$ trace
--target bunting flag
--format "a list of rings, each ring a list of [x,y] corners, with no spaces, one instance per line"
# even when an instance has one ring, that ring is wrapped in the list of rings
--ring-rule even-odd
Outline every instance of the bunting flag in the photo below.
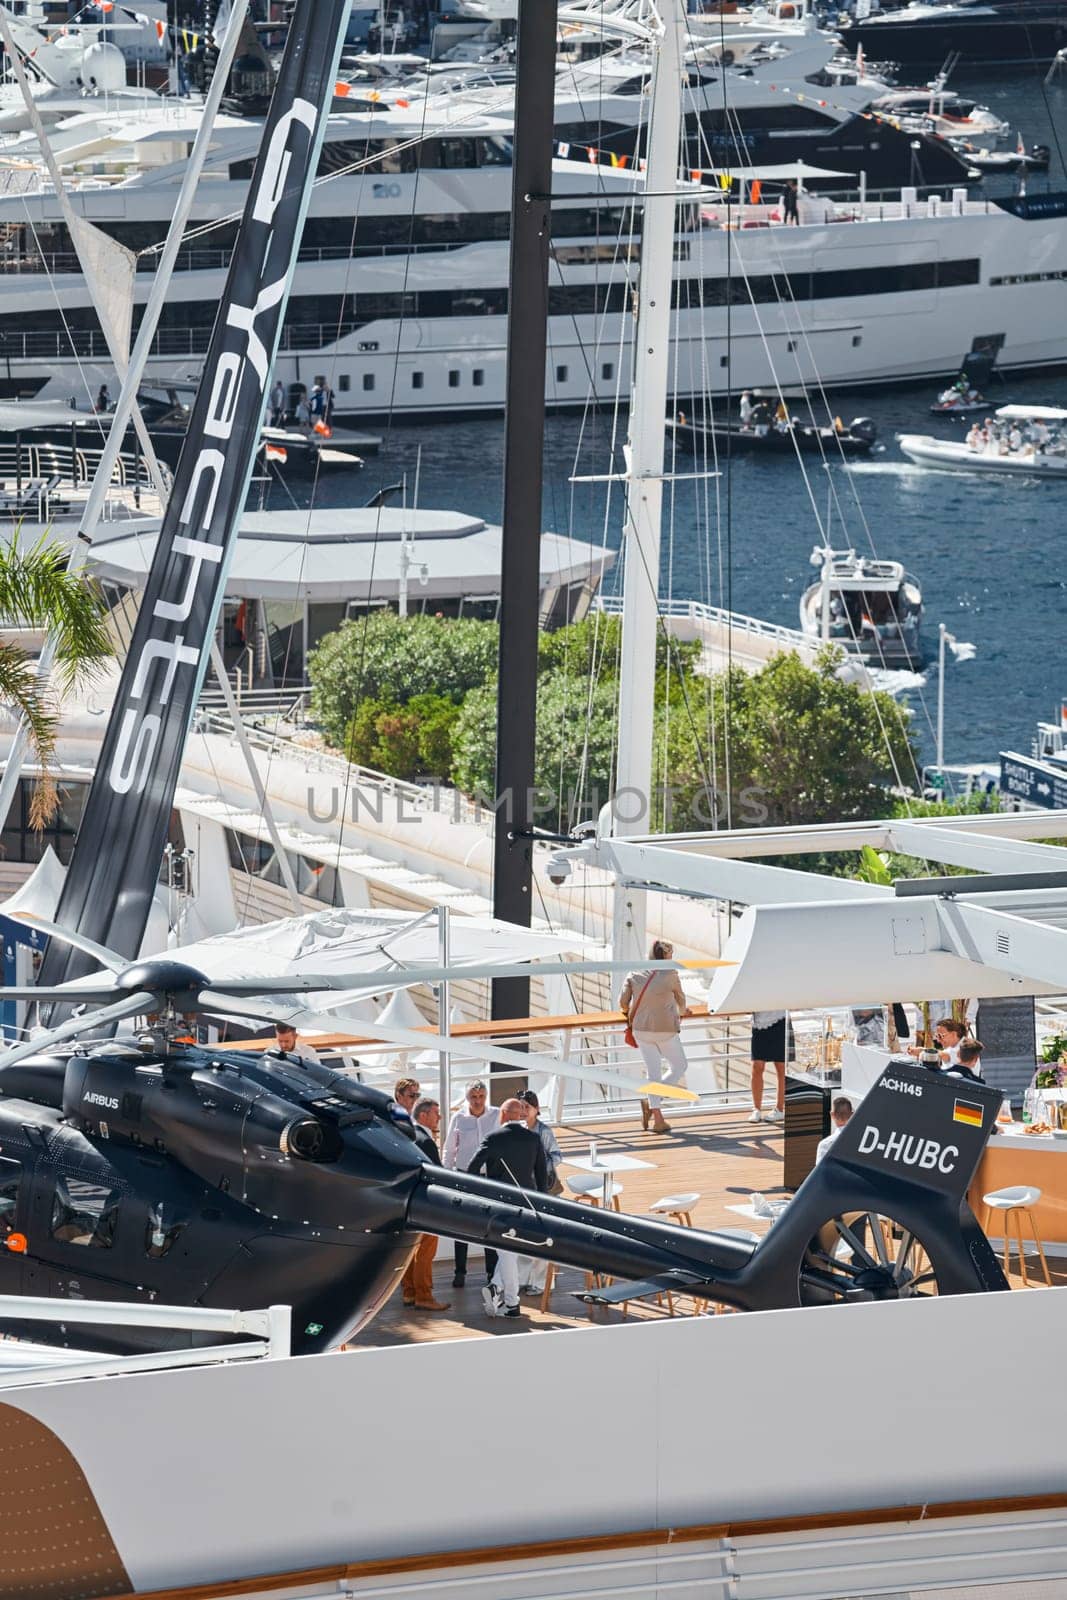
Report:
[[[286,448],[280,445],[268,442],[265,446],[265,456],[267,461],[275,461],[281,463],[287,462],[288,458],[288,452]]]
[[[200,40],[200,35],[189,30],[182,29],[180,35],[184,54],[192,54],[198,47]]]
[[[570,144],[565,142],[559,142],[556,146],[556,154],[562,159],[567,159],[570,154]]]

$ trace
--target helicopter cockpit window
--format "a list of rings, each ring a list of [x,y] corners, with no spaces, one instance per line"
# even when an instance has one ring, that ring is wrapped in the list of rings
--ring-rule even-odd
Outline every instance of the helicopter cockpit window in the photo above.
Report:
[[[6,1239],[14,1229],[19,1185],[21,1177],[21,1168],[20,1163],[6,1159],[0,1159],[0,1239]]]
[[[145,1233],[145,1252],[149,1257],[158,1259],[167,1255],[189,1220],[189,1215],[170,1203],[160,1202],[150,1208]]]
[[[90,1181],[61,1177],[56,1180],[51,1229],[53,1238],[61,1241],[90,1247],[110,1248],[113,1242],[121,1193]]]

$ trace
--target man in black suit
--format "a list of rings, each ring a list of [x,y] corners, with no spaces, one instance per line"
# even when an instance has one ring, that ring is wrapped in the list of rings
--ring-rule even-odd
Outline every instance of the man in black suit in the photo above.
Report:
[[[525,1189],[546,1192],[549,1188],[547,1165],[542,1140],[527,1126],[525,1106],[517,1099],[509,1099],[500,1109],[500,1126],[488,1135],[468,1166],[468,1172]],[[515,1317],[520,1315],[517,1255],[509,1251],[500,1251],[492,1282],[482,1292],[487,1315]]]
[[[449,1310],[450,1303],[438,1302],[434,1295],[432,1269],[439,1239],[433,1234],[419,1235],[418,1243],[402,1281],[404,1303],[417,1309],[438,1312]],[[429,1097],[416,1099],[411,1108],[415,1142],[427,1161],[437,1166],[441,1165],[441,1156],[436,1140],[440,1125],[440,1109],[437,1101]]]

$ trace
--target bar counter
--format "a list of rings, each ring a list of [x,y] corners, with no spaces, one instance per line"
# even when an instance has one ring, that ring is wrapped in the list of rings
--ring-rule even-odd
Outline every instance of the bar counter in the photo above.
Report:
[[[970,1204],[982,1226],[986,1221],[983,1194],[1011,1186],[1030,1185],[1040,1189],[1043,1197],[1032,1209],[1038,1234],[1043,1241],[1067,1243],[1067,1136],[1028,1135],[1021,1132],[1023,1123],[1006,1125],[1019,1131],[997,1131],[992,1134],[968,1194]],[[987,1231],[998,1236],[1002,1231],[995,1213]]]

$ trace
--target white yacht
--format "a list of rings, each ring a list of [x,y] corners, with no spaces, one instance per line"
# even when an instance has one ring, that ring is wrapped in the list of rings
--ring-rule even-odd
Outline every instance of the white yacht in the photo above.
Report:
[[[822,129],[801,147],[824,174],[860,183],[843,158],[844,129],[876,129],[882,144],[894,130],[819,105],[807,81],[826,60],[827,41],[802,33],[766,65],[732,66],[728,92],[739,113],[776,100],[782,120],[772,146],[744,146],[729,158],[744,180],[745,204],[725,204],[713,163],[723,90],[714,61],[693,67],[704,109],[702,175],[679,206],[673,386],[679,396],[774,385],[776,371],[796,386],[818,381],[838,387],[935,376],[956,368],[959,350],[992,329],[1003,334],[1003,368],[1067,360],[1062,259],[1067,197],[972,203],[961,183],[924,200],[913,186],[891,200],[830,201],[801,191],[799,227],[784,228],[777,201],[803,126]],[[336,102],[306,230],[278,370],[293,388],[328,373],[339,419],[503,409],[513,88],[506,86],[415,100],[397,89]],[[625,75],[605,61],[605,90],[596,92],[598,66],[559,79],[546,404],[612,403],[628,385],[633,298],[640,254],[641,199],[632,166],[646,113],[641,62],[635,54]],[[43,389],[60,400],[116,381],[93,304],[53,191],[34,168],[35,141],[22,134],[0,150],[21,189],[0,199],[0,393],[30,398]],[[137,302],[144,302],[201,110],[197,102],[161,100],[129,109],[96,103],[52,129],[51,138],[81,214],[138,254]],[[221,117],[148,371],[152,382],[187,383],[200,371],[260,136],[260,118],[233,112]]]

